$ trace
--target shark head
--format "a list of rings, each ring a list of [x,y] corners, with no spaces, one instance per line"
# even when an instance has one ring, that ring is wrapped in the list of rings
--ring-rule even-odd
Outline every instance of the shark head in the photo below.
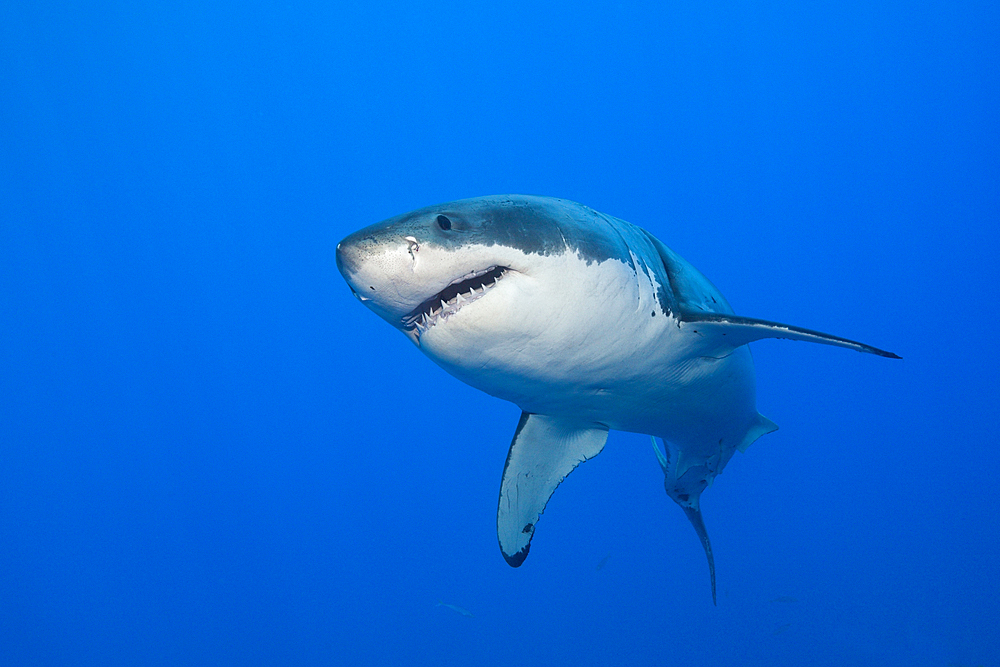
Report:
[[[427,207],[371,225],[345,238],[337,247],[337,266],[359,300],[418,344],[461,312],[465,323],[488,314],[503,314],[504,301],[493,296],[494,290],[543,273],[554,264],[545,259],[569,253],[587,263],[629,256],[625,243],[610,241],[580,228],[579,218],[581,211],[596,219],[602,215],[576,203],[545,197],[517,195],[473,198]],[[492,298],[472,308],[489,294]]]
[[[450,372],[487,392],[517,401],[518,394],[483,385],[483,369],[518,378],[532,375],[546,355],[566,358],[567,340],[582,339],[591,325],[605,326],[608,320],[591,316],[603,304],[616,304],[624,282],[634,286],[635,269],[629,244],[614,227],[614,219],[575,203],[552,198],[518,195],[481,197],[427,207],[383,221],[348,236],[337,247],[337,265],[357,298]],[[623,280],[607,280],[607,272],[618,272]]]

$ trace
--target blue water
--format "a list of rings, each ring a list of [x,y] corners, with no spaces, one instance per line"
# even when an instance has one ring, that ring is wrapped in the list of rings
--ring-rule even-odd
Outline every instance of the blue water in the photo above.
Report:
[[[499,3],[465,8],[448,3],[6,3],[0,11],[0,665],[900,665],[1000,665],[1000,471],[996,269],[1000,260],[1000,11],[995,2],[797,2]],[[524,566],[508,568],[497,547],[494,521],[500,475],[519,410],[453,380],[353,298],[334,266],[335,242],[358,228],[415,207],[506,191],[572,199],[647,228],[712,279],[740,314],[794,323],[871,343],[903,355],[901,362],[799,342],[754,343],[761,411],[782,427],[736,457],[702,500],[719,570],[719,606],[712,607],[704,554],[684,516],[666,496],[648,437],[614,432],[600,457],[580,467],[552,497]]]

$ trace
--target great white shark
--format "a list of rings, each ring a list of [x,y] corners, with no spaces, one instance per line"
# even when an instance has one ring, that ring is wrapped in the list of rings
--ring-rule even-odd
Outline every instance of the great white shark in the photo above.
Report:
[[[668,496],[682,508],[701,540],[709,563],[713,602],[716,598],[714,558],[700,508],[700,497],[737,451],[745,451],[757,438],[778,428],[756,408],[754,365],[747,344],[768,337],[821,343],[892,358],[898,355],[858,342],[795,326],[736,315],[718,289],[696,269],[644,229],[574,202],[542,196],[505,195],[471,198],[419,209],[359,230],[337,244],[336,263],[355,296],[449,373],[477,389],[520,406],[522,411],[503,470],[497,513],[497,532],[502,555],[513,568],[523,564],[538,521],[553,491],[576,466],[602,452],[610,429],[646,434],[663,439],[664,452],[654,445]]]

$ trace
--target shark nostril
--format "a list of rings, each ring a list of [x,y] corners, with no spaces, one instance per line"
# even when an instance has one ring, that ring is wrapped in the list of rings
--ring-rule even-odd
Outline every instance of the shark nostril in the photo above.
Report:
[[[419,245],[415,237],[407,236],[403,239],[406,240],[408,244],[408,252],[410,255],[412,260],[416,261],[416,252],[419,251]]]

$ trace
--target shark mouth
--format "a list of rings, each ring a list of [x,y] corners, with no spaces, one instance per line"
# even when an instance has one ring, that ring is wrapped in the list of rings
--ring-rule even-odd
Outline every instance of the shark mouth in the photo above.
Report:
[[[471,272],[454,281],[445,288],[419,305],[402,319],[403,328],[408,331],[416,330],[418,337],[429,328],[442,321],[446,320],[468,304],[477,300],[494,287],[509,269],[502,266],[495,266],[484,270]]]

